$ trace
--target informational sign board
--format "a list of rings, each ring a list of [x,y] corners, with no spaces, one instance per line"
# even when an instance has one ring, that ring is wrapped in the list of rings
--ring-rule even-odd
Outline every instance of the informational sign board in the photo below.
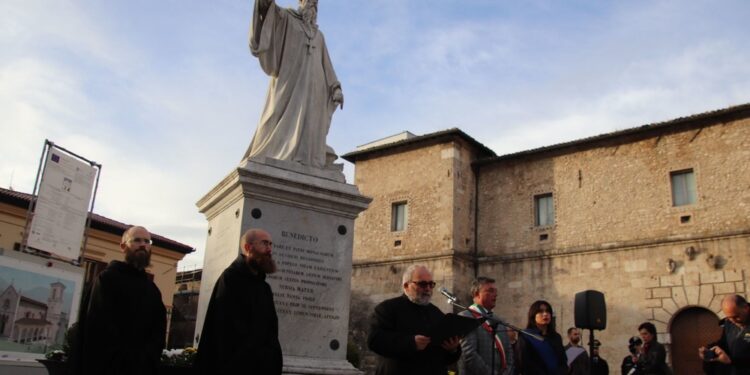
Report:
[[[47,153],[35,207],[30,227],[29,234],[26,246],[52,253],[67,259],[75,259],[79,257],[88,212],[97,173],[97,169],[88,163],[84,162],[61,151],[52,146]]]

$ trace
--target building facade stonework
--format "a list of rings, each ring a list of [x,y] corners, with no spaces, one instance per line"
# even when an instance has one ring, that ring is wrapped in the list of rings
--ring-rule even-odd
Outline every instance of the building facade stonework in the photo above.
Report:
[[[734,293],[745,294],[748,287],[745,269],[750,269],[750,105],[744,105],[513,154],[499,156],[456,128],[358,150],[343,156],[355,164],[355,183],[363,194],[374,198],[369,209],[361,214],[355,224],[353,288],[361,310],[400,293],[400,273],[410,264],[423,263],[432,269],[437,283],[455,292],[463,302],[469,302],[469,282],[476,274],[496,278],[499,294],[496,312],[515,324],[523,327],[528,306],[539,298],[553,303],[560,332],[573,325],[575,293],[591,289],[605,293],[608,317],[607,329],[595,335],[603,343],[602,356],[615,365],[627,354],[627,340],[644,320],[656,324],[659,341],[666,344],[676,373],[687,373],[697,366],[696,349],[716,334],[722,296]],[[405,202],[407,210],[404,230],[393,230],[394,206]],[[446,312],[451,308],[436,295],[433,301]],[[351,317],[361,329],[366,330],[365,317]]]

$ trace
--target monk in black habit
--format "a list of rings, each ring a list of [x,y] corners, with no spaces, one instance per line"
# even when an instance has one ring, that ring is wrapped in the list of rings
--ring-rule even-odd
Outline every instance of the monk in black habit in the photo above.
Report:
[[[144,227],[135,226],[128,229],[123,235],[120,246],[125,255],[125,262],[112,261],[96,280],[89,295],[84,301],[77,337],[78,341],[71,359],[70,373],[92,375],[129,374],[156,375],[166,337],[166,312],[159,289],[148,277],[144,269],[150,264],[151,248],[151,235]]]
[[[282,354],[278,336],[278,323],[271,288],[265,281],[266,275],[276,271],[276,265],[271,255],[272,243],[270,234],[260,229],[250,229],[242,236],[242,253],[220,276],[213,290],[205,319],[197,353],[196,366],[199,374],[262,374],[267,375],[282,374]]]

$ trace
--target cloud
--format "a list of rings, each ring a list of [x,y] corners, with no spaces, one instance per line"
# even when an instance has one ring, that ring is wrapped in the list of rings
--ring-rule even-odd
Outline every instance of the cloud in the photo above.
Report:
[[[12,172],[14,176],[14,185],[26,191],[32,190],[38,162],[45,139],[56,140],[63,134],[74,132],[82,132],[88,122],[85,113],[93,110],[86,97],[81,94],[80,83],[74,73],[65,68],[33,59],[25,58],[0,64],[0,113],[3,113],[3,119],[0,123],[0,148],[3,162],[0,168],[2,178],[8,177]]]
[[[28,53],[70,63],[106,66],[111,73],[124,72],[129,71],[133,61],[139,60],[140,56],[137,49],[130,47],[127,36],[107,33],[106,24],[96,19],[96,6],[85,5],[81,2],[70,1],[64,2],[31,2],[20,0],[9,0],[0,5],[0,23],[5,25],[0,33],[0,39],[8,52],[22,54]]]

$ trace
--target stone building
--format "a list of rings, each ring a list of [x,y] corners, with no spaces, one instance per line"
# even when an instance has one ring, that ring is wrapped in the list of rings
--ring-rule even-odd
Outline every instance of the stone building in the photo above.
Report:
[[[721,296],[733,293],[746,294],[750,256],[750,104],[738,106],[527,151],[499,156],[458,129],[386,141],[343,155],[355,165],[355,183],[363,194],[374,198],[369,209],[360,215],[355,224],[352,318],[354,341],[362,351],[368,312],[375,303],[400,293],[400,274],[409,264],[423,263],[433,270],[436,283],[453,291],[467,303],[469,282],[476,274],[496,278],[500,296],[495,311],[515,325],[524,326],[529,304],[543,298],[553,305],[559,332],[574,324],[574,295],[588,289],[603,291],[607,302],[608,328],[595,334],[603,344],[602,355],[615,370],[627,352],[627,342],[642,321],[655,323],[659,341],[668,345],[669,360],[677,374],[700,373],[696,348],[717,338]],[[433,301],[446,312],[451,308],[437,295]],[[364,367],[372,365],[372,356],[365,356]]]

